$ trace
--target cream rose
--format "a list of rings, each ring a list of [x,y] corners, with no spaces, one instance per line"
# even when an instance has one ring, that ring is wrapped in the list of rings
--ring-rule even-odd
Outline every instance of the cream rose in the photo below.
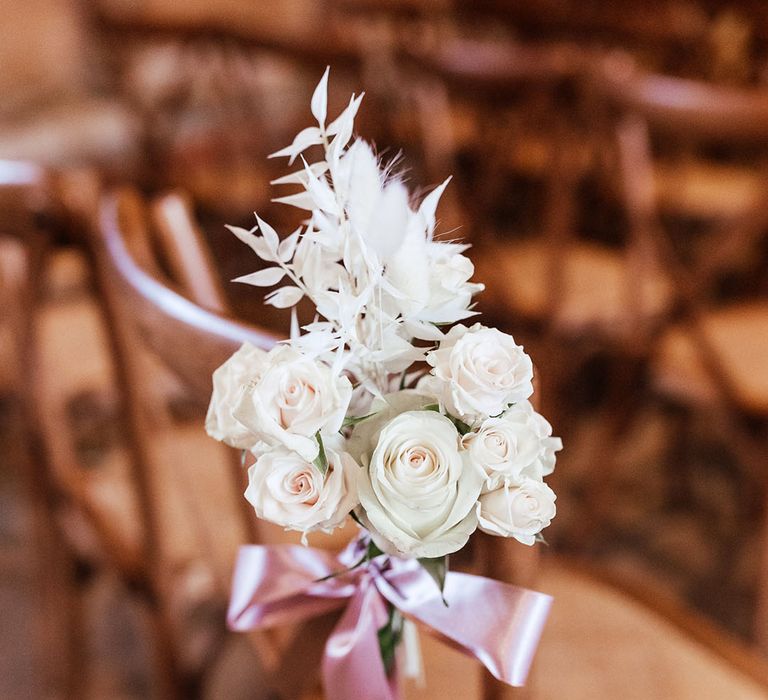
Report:
[[[527,477],[540,479],[554,471],[555,451],[562,449],[561,439],[551,436],[552,429],[548,422],[536,412],[528,401],[521,401],[506,411],[502,416],[485,419],[477,430],[469,433],[461,439],[472,463],[481,468],[487,477],[482,493],[493,491],[505,483],[517,484]]]
[[[251,449],[258,441],[256,435],[233,417],[233,410],[248,385],[259,380],[266,364],[267,352],[248,343],[244,343],[236,352],[213,373],[213,391],[205,422],[206,431],[212,437],[238,449]]]
[[[514,538],[526,545],[533,545],[537,534],[550,524],[556,513],[555,494],[543,481],[526,477],[518,486],[505,485],[480,497],[477,509],[479,528],[489,534]]]
[[[347,377],[335,375],[327,365],[305,355],[289,345],[280,345],[272,350],[265,359],[265,368],[259,380],[242,393],[233,412],[234,417],[260,440],[271,446],[282,445],[297,452],[308,462],[317,458],[319,448],[315,436],[317,432],[332,434],[338,432],[342,425],[352,393],[351,383]]]
[[[249,483],[244,495],[254,508],[257,516],[289,529],[305,532],[320,530],[329,532],[344,522],[347,516],[358,503],[356,492],[356,482],[358,467],[350,455],[345,452],[326,446],[328,468],[324,476],[316,465],[303,459],[300,455],[283,447],[270,448],[259,456],[248,471]]]
[[[432,376],[426,379],[423,388],[436,394],[449,413],[469,423],[485,418],[501,414],[510,404],[527,399],[532,393],[533,365],[529,357],[510,335],[476,324],[469,328],[460,324],[453,327],[441,342],[438,349],[427,354],[427,360],[432,367]]]
[[[469,465],[460,449],[459,435],[453,423],[446,417],[434,411],[420,410],[402,412],[390,419],[390,409],[357,426],[368,438],[362,457],[365,461],[357,484],[361,506],[358,511],[361,521],[371,532],[373,540],[382,550],[390,553],[415,557],[437,557],[457,551],[464,545],[477,525],[476,504],[483,480],[483,473]],[[423,397],[409,392],[400,392],[409,394],[408,400],[423,401]],[[395,402],[404,398],[396,396]]]

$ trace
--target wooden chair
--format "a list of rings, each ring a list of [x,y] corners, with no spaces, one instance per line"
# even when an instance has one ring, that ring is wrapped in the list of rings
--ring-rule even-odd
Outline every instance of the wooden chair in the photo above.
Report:
[[[472,18],[501,24],[510,28],[523,40],[550,41],[573,41],[586,48],[605,50],[620,48],[629,51],[647,66],[656,70],[695,73],[701,77],[710,69],[712,61],[708,52],[707,40],[710,24],[707,10],[703,7],[673,0],[665,0],[651,8],[623,3],[607,7],[598,3],[586,3],[575,6],[565,2],[546,0],[517,5],[500,0],[480,0],[469,8],[464,8],[458,15],[466,21]]]
[[[702,644],[690,651],[691,640],[661,644],[671,634],[668,625],[649,613],[641,612],[630,602],[616,602],[615,594],[593,581],[585,583],[574,577],[571,571],[559,565],[553,569],[547,566],[543,578],[526,577],[529,585],[539,585],[558,596],[559,603],[543,641],[538,669],[534,671],[530,692],[535,696],[542,683],[551,684],[553,665],[563,662],[564,649],[585,651],[584,643],[576,644],[573,639],[612,639],[610,646],[589,646],[592,663],[611,664],[611,653],[616,651],[616,638],[606,631],[626,635],[626,630],[651,625],[651,633],[644,632],[648,645],[645,657],[650,665],[674,651],[672,658],[682,661],[666,667],[665,675],[685,671],[686,682],[691,683],[691,674],[686,670],[694,657],[703,677],[714,674],[717,688],[734,688],[741,692],[753,692],[748,673],[739,671],[732,653],[725,674],[721,662],[714,662]],[[213,358],[214,352],[187,328],[187,322],[201,322],[208,331],[213,327],[222,342],[233,343],[226,353],[237,347],[241,332],[255,332],[240,324],[233,324],[187,301],[171,288],[141,270],[128,250],[127,241],[135,250],[137,240],[148,240],[137,224],[147,222],[140,214],[146,214],[135,195],[128,193],[106,201],[102,210],[102,235],[94,242],[96,259],[106,265],[105,254],[113,256],[116,261],[106,264],[114,285],[120,290],[122,302],[130,300],[130,306],[138,311],[135,322],[145,329],[142,333],[148,345],[155,348],[169,366],[176,366],[175,356],[180,337],[203,349],[201,357]],[[464,687],[469,679],[477,683],[477,668],[463,666],[463,660],[426,639],[428,674],[433,690],[439,690],[443,682],[453,678],[450,688]],[[180,233],[189,229],[191,218],[184,206],[185,200],[172,197],[155,204],[155,212],[165,210],[166,222],[173,220],[173,228],[184,246],[189,245],[189,237]],[[507,579],[514,570],[520,576],[522,568],[502,564],[506,556],[516,556],[501,539],[487,538],[491,548],[487,560],[496,566],[496,571],[486,570],[487,574]],[[178,371],[189,375],[191,385],[197,385],[206,396],[210,389],[198,373],[203,369],[209,373],[211,368],[203,368],[195,358],[187,357]],[[591,625],[600,615],[595,609],[611,611],[597,634]],[[584,674],[569,669],[571,683],[584,678]],[[634,635],[625,648],[629,651],[637,649]],[[759,664],[752,669],[751,675],[759,677]],[[249,336],[256,340],[265,339],[261,333]],[[743,660],[749,656],[734,647]],[[209,361],[217,364],[225,354]],[[617,605],[626,612],[617,616]],[[506,697],[488,693],[487,697]],[[181,211],[186,211],[183,217],[176,216]]]
[[[554,143],[565,137],[558,101],[568,90],[578,73],[584,57],[573,45],[530,45],[498,40],[484,41],[451,37],[435,46],[407,45],[400,48],[399,60],[400,82],[412,102],[410,108],[417,120],[410,138],[418,141],[429,179],[438,182],[451,173],[458,182],[451,188],[458,190],[477,241],[499,229],[498,210],[511,197],[504,191],[511,176],[539,183],[548,182]],[[568,165],[583,170],[588,166],[590,156],[574,139],[564,144],[569,151]]]
[[[625,334],[637,326],[634,316],[660,314],[666,300],[663,282],[653,277],[645,281],[643,309],[633,309],[629,268],[634,259],[631,253],[623,254],[578,235],[577,189],[595,167],[590,139],[558,113],[557,100],[561,91],[579,91],[581,76],[593,57],[569,45],[535,46],[455,42],[432,52],[409,55],[424,72],[446,87],[448,97],[441,102],[450,106],[450,94],[470,95],[486,109],[482,123],[484,145],[442,137],[441,132],[452,134],[450,110],[440,128],[429,128],[428,120],[441,118],[437,100],[425,103],[425,112],[438,115],[424,118],[423,146],[444,173],[459,169],[456,160],[462,148],[476,149],[484,168],[491,170],[495,185],[481,180],[482,206],[474,206],[466,214],[471,225],[482,230],[471,235],[478,278],[487,281],[487,292],[479,299],[485,312],[497,319],[548,322],[566,332],[577,334],[598,329],[611,335]],[[502,176],[524,171],[540,180],[544,202],[532,235],[491,236],[500,227],[480,211],[496,208],[511,196]],[[498,104],[515,100],[521,90],[540,96],[549,121],[526,125],[531,133],[522,132],[500,114]],[[511,110],[524,113],[530,102],[525,99]]]
[[[99,180],[89,173],[60,176],[26,164],[3,164],[0,194],[16,207],[7,206],[3,224],[16,238],[3,243],[3,284],[17,290],[19,303],[9,317],[19,371],[8,373],[22,399],[25,417],[23,442],[30,448],[29,476],[42,565],[40,585],[51,583],[49,601],[56,605],[46,622],[49,637],[61,627],[66,637],[46,645],[66,648],[51,665],[65,665],[55,683],[70,697],[82,697],[89,687],[87,639],[83,617],[84,592],[95,571],[115,577],[146,609],[156,677],[155,690],[160,697],[193,697],[200,693],[206,672],[220,651],[231,566],[239,543],[254,540],[255,523],[242,498],[243,470],[234,471],[230,453],[206,437],[200,425],[173,426],[162,403],[169,397],[156,389],[174,385],[162,379],[158,363],[141,354],[142,344],[127,325],[125,299],[136,301],[136,308],[146,312],[146,330],[153,338],[176,327],[184,341],[174,349],[196,347],[200,352],[176,368],[205,401],[210,393],[210,367],[201,376],[194,360],[218,364],[245,340],[270,346],[270,335],[203,310],[144,273],[137,291],[120,273],[126,270],[111,258],[102,238],[90,229],[99,195]],[[69,414],[73,391],[109,391],[114,382],[123,393],[126,443],[118,444],[96,468],[84,461]],[[63,254],[50,255],[53,239],[77,241],[92,253],[108,315],[93,298],[55,305],[42,302],[42,287]],[[134,215],[131,241],[148,266],[159,271],[141,220]],[[279,660],[274,642],[255,636],[251,669]],[[202,323],[207,330],[197,339],[194,326],[179,331],[185,321]],[[280,689],[281,697],[294,697],[299,691],[288,680]],[[172,474],[182,461],[188,472]],[[211,526],[222,528],[213,540]],[[87,268],[79,267],[74,273],[81,277]]]
[[[768,691],[765,661],[756,653],[681,605],[656,584],[630,582],[600,567],[582,565],[561,557],[553,556],[544,560],[538,586],[555,597],[552,613],[543,637],[530,684],[533,698],[555,698],[567,695],[575,698],[622,697],[628,699],[654,697],[685,698],[764,697]],[[561,674],[551,672],[560,663]]]
[[[33,566],[35,585],[31,591],[38,615],[28,623],[34,628],[33,638],[42,645],[62,650],[46,666],[39,686],[47,691],[62,690],[66,697],[77,697],[82,689],[80,679],[84,658],[80,609],[76,586],[80,561],[65,534],[60,517],[61,495],[54,483],[49,463],[37,401],[39,383],[37,358],[35,354],[36,318],[41,303],[43,276],[39,273],[44,266],[53,233],[43,220],[51,208],[48,174],[44,168],[22,161],[0,161],[0,205],[3,215],[0,225],[0,282],[4,311],[0,325],[2,352],[0,390],[4,395],[15,397],[21,409],[19,442],[23,453],[22,473],[16,475],[24,486],[32,516],[32,538]],[[66,454],[57,454],[63,460]]]
[[[59,3],[54,0],[44,0],[25,10],[7,3],[2,6],[6,21],[0,33],[0,61],[3,65],[2,90],[5,97],[0,116],[0,158],[28,159],[51,167],[81,165],[85,162],[98,163],[102,170],[128,177],[135,162],[138,125],[133,115],[121,104],[105,98],[98,88],[101,64],[91,53],[90,39],[81,20],[80,3]]]
[[[594,78],[595,88],[611,106],[613,145],[619,167],[621,189],[633,234],[672,286],[674,304],[664,322],[654,331],[654,353],[650,371],[654,389],[674,405],[683,409],[681,431],[675,437],[681,462],[676,464],[677,480],[685,477],[685,427],[694,413],[711,415],[715,419],[708,421],[745,468],[750,490],[764,487],[767,452],[762,431],[768,417],[768,377],[763,359],[768,349],[768,306],[766,302],[764,265],[755,263],[768,229],[768,207],[758,194],[768,181],[765,156],[768,145],[768,94],[763,91],[742,91],[642,73],[626,60],[613,58],[604,63]],[[658,141],[664,137],[697,145],[696,156],[702,163],[709,152],[701,144],[718,144],[718,153],[748,152],[750,160],[739,172],[756,181],[749,197],[730,196],[730,180],[720,176],[721,196],[729,201],[730,212],[713,205],[704,220],[702,207],[697,210],[699,221],[709,225],[699,238],[682,235],[663,215],[670,210],[666,184],[659,174],[671,171],[677,164],[659,155]],[[757,583],[758,607],[755,631],[757,640],[765,649],[768,624],[768,582],[764,567]],[[728,274],[743,281],[735,292],[725,293],[722,281]],[[689,168],[686,153],[683,167],[700,184],[707,181],[700,168]],[[717,160],[710,167],[719,168]]]

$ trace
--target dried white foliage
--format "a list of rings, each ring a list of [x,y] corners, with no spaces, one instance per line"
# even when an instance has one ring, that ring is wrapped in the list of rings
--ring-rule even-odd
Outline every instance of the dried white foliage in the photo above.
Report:
[[[250,231],[230,226],[230,230],[272,266],[235,280],[257,286],[283,285],[268,294],[265,302],[280,308],[291,308],[306,296],[318,310],[316,320],[299,331],[293,323],[290,343],[312,357],[328,363],[336,372],[349,374],[357,387],[359,406],[397,387],[402,373],[425,356],[443,336],[440,327],[471,317],[471,299],[483,286],[470,281],[475,268],[463,253],[467,246],[435,238],[437,204],[449,180],[436,187],[417,207],[402,180],[385,169],[367,142],[352,138],[355,118],[363,96],[353,96],[345,110],[327,126],[327,69],[312,96],[311,111],[318,124],[302,130],[290,145],[270,157],[287,157],[291,165],[299,158],[303,167],[272,182],[276,185],[297,185],[301,189],[273,200],[308,211],[308,217],[301,228],[281,240],[273,228],[257,216],[257,226]],[[309,164],[303,155],[311,146],[322,146],[323,159]]]

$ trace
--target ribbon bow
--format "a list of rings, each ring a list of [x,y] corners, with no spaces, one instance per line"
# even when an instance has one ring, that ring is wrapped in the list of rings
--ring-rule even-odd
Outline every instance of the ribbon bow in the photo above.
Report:
[[[346,607],[326,643],[322,665],[323,682],[327,695],[335,700],[358,700],[364,687],[369,700],[396,700],[399,696],[395,682],[387,676],[379,649],[377,632],[388,620],[387,600],[408,618],[424,626],[426,630],[466,654],[477,658],[495,678],[515,686],[524,685],[552,600],[550,596],[478,576],[452,572],[446,575],[443,601],[435,582],[416,560],[380,556],[357,568],[346,570],[356,558],[361,543],[355,541],[338,557],[322,550],[295,545],[241,546],[235,570],[227,622],[232,630],[243,631],[294,623]]]

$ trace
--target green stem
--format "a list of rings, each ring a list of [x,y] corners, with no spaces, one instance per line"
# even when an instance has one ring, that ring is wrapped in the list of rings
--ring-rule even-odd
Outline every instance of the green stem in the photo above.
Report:
[[[403,627],[403,623],[404,619],[402,615],[390,602],[387,603],[389,615],[387,623],[383,627],[378,630],[378,637],[380,650],[386,673],[388,676],[393,672],[395,663],[397,646],[402,639]]]

